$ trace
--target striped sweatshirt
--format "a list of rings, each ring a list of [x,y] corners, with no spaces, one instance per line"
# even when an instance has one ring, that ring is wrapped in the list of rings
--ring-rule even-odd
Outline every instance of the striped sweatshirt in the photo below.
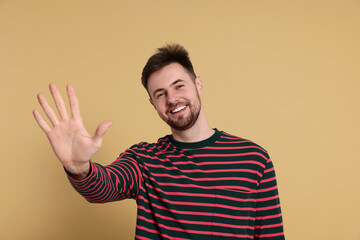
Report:
[[[185,143],[176,141],[171,135],[160,138],[157,143],[149,143],[143,142],[135,145],[123,152],[112,164],[105,166],[91,162],[91,170],[89,176],[82,180],[76,180],[68,176],[73,187],[91,203],[102,203],[130,198],[135,199],[137,203],[137,219],[135,239],[144,240],[169,239],[184,240],[194,240],[265,239],[269,240],[284,239],[282,217],[274,168],[271,160],[265,150],[251,141],[237,137],[215,129],[215,133],[208,139],[194,143]]]

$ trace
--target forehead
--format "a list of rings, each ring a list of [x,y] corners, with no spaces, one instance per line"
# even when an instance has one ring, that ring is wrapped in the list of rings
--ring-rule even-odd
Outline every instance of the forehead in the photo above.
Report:
[[[159,88],[166,88],[170,86],[172,82],[179,80],[190,81],[192,80],[186,69],[181,65],[178,63],[172,63],[168,65],[167,65],[159,70],[151,74],[148,79],[148,89],[150,93],[151,93]]]

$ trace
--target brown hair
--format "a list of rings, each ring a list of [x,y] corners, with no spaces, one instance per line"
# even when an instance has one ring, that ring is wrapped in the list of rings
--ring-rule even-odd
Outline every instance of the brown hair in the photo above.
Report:
[[[188,53],[184,47],[178,44],[168,44],[161,48],[158,48],[156,53],[150,57],[143,69],[141,78],[143,86],[147,89],[147,85],[149,76],[153,73],[172,63],[178,63],[182,65],[188,72],[193,79],[195,79],[196,75],[189,57]]]

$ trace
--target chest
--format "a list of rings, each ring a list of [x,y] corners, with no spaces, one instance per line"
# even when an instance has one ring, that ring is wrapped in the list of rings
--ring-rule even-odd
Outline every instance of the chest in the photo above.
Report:
[[[186,188],[205,189],[209,191],[216,189],[229,189],[248,192],[255,192],[259,184],[265,165],[265,159],[258,152],[235,152],[213,151],[192,152],[190,151],[180,151],[176,152],[161,152],[153,155],[146,159],[143,164],[143,175],[144,181],[153,186],[167,191],[171,191],[175,188]]]

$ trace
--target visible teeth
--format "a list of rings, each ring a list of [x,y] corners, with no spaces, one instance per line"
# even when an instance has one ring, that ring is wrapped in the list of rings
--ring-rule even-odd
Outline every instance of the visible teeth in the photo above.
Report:
[[[179,112],[180,111],[186,107],[187,106],[181,106],[171,111],[173,113]]]

